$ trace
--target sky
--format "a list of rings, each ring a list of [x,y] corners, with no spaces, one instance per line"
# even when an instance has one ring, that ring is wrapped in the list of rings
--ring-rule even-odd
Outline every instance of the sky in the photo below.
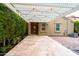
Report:
[[[79,10],[77,11],[72,13],[66,16],[67,17],[74,16],[79,17]],[[77,19],[73,21],[79,21],[79,18],[75,18]]]
[[[79,10],[77,11],[72,13],[66,16],[67,17],[71,16],[75,16],[79,17]]]
[[[0,0],[1,3],[16,3],[14,2],[19,3],[79,3],[79,0]]]

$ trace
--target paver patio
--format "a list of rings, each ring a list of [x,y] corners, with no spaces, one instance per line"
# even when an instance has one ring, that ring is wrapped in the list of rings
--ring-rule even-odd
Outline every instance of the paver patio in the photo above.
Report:
[[[24,39],[11,50],[4,56],[78,56],[70,50],[65,47],[51,38],[47,36],[28,36]]]

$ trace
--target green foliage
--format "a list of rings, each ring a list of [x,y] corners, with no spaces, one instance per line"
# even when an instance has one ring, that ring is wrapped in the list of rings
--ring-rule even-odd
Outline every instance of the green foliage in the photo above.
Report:
[[[0,53],[5,53],[9,51],[13,46],[11,45],[7,45],[9,46],[0,47]]]
[[[74,24],[74,31],[78,33],[79,33],[79,21],[75,21]]]
[[[0,44],[2,44],[3,43],[4,46],[6,45],[6,40],[9,41],[9,44],[14,44],[15,41],[15,45],[18,41],[22,40],[22,38],[27,35],[28,30],[27,29],[28,27],[27,26],[28,26],[27,22],[24,21],[19,15],[16,14],[4,5],[0,3]],[[19,38],[19,39],[18,39]],[[4,42],[4,43],[3,42]],[[1,46],[2,47],[2,46]]]

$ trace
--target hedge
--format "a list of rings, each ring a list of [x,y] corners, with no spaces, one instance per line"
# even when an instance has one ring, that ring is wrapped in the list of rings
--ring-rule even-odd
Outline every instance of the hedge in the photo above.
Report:
[[[25,36],[28,34],[28,23],[26,22],[18,15],[5,6],[4,4],[0,3],[0,47],[8,45],[13,45],[18,43],[18,41],[21,41],[24,37]]]

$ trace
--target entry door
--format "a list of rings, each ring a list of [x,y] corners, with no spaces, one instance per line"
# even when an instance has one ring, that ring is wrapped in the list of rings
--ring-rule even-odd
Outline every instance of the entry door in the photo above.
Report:
[[[36,34],[37,36],[38,32],[38,23],[33,23],[35,22],[31,23],[31,34]]]

